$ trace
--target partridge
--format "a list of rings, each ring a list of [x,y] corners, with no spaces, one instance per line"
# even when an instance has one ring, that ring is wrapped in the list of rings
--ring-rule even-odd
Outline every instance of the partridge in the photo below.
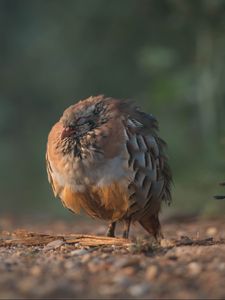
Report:
[[[110,221],[107,236],[115,236],[115,226],[117,221],[124,221],[124,227],[123,237],[128,238],[130,223],[138,221],[146,231],[157,239],[162,237],[160,222],[158,217],[162,201],[171,202],[171,185],[172,177],[167,157],[165,153],[166,143],[157,135],[158,127],[157,120],[151,115],[145,113],[128,100],[120,100],[100,95],[83,100],[67,108],[60,119],[52,128],[48,137],[46,156],[48,179],[52,187],[55,196],[60,198],[64,206],[73,212],[78,213],[82,210],[92,217]]]

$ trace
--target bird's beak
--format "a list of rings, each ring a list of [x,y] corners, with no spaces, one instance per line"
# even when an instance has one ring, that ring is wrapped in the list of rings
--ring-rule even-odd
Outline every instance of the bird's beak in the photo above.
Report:
[[[64,127],[64,128],[61,134],[61,139],[63,139],[67,137],[69,137],[74,134],[76,130],[74,129],[76,128],[70,127]]]

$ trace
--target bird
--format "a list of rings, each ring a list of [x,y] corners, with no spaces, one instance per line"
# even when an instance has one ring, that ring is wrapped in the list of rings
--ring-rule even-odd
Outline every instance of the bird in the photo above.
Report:
[[[117,222],[123,222],[123,238],[128,239],[131,223],[138,223],[157,241],[163,238],[159,216],[163,200],[170,205],[171,199],[172,172],[168,162],[167,145],[165,141],[158,136],[158,120],[152,115],[144,112],[129,99],[117,99],[99,94],[77,102],[66,109],[59,120],[50,130],[47,141],[46,158],[46,164],[49,181],[55,196],[60,198],[63,205],[74,213],[83,212],[92,217],[109,222],[107,233],[107,237],[115,237],[115,230]]]

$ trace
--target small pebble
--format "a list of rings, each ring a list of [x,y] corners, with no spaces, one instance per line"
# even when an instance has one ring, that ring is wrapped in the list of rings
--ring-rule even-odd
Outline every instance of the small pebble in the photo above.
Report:
[[[144,296],[149,292],[150,288],[150,286],[148,284],[144,283],[140,284],[137,284],[130,287],[129,287],[128,291],[130,295],[136,297],[140,297]]]
[[[218,268],[220,271],[224,271],[225,269],[225,263],[220,263],[222,264],[219,264]]]
[[[129,276],[131,276],[135,274],[136,273],[136,269],[130,266],[128,267],[126,267],[122,269],[123,274]]]
[[[74,261],[70,260],[67,260],[64,265],[66,269],[70,269],[74,268],[75,263],[74,265]]]
[[[196,262],[192,262],[188,265],[189,273],[192,275],[198,275],[201,271],[202,269],[200,264]]]
[[[81,260],[82,263],[87,263],[89,260],[90,262],[91,256],[89,253],[87,254],[82,255]]]
[[[42,274],[41,267],[36,265],[34,266],[30,269],[31,276],[32,275],[36,277],[36,276],[40,276],[41,272]]]
[[[218,232],[217,228],[215,227],[209,227],[208,229],[207,227],[206,234],[209,236],[215,236]]]
[[[72,256],[75,256],[84,255],[88,253],[90,251],[83,249],[77,249],[70,252],[71,257]]]
[[[149,266],[146,271],[145,276],[146,279],[151,281],[152,280],[156,278],[158,274],[158,270],[157,266],[153,265],[151,266]]]

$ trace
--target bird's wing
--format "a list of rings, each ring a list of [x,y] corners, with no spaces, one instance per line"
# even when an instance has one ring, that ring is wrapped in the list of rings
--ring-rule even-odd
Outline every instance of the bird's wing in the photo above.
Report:
[[[51,161],[54,161],[56,164],[58,161],[57,157],[52,149],[54,149],[54,144],[56,141],[60,131],[61,126],[58,121],[52,128],[49,134],[48,139],[46,153],[46,167],[48,176],[48,180],[52,187],[55,197],[57,197],[60,193],[63,187],[63,185],[60,185],[58,181],[56,179],[57,175],[56,177],[55,171],[52,165],[51,166]]]
[[[54,193],[55,198],[58,194],[54,185],[54,181],[52,175],[52,170],[49,159],[48,158],[48,154],[46,151],[46,166],[48,178],[48,180],[51,185],[53,191]]]
[[[171,201],[171,194],[170,189],[172,177],[167,158],[165,154],[166,143],[157,136],[158,124],[155,118],[151,115],[146,114],[134,108],[127,117],[126,123],[127,143],[127,148],[129,155],[129,159],[128,163],[134,174],[134,178],[129,185],[129,189],[130,197],[133,202],[131,212],[134,212],[144,208],[148,210],[149,207],[154,215],[154,210],[159,211],[161,200]]]

